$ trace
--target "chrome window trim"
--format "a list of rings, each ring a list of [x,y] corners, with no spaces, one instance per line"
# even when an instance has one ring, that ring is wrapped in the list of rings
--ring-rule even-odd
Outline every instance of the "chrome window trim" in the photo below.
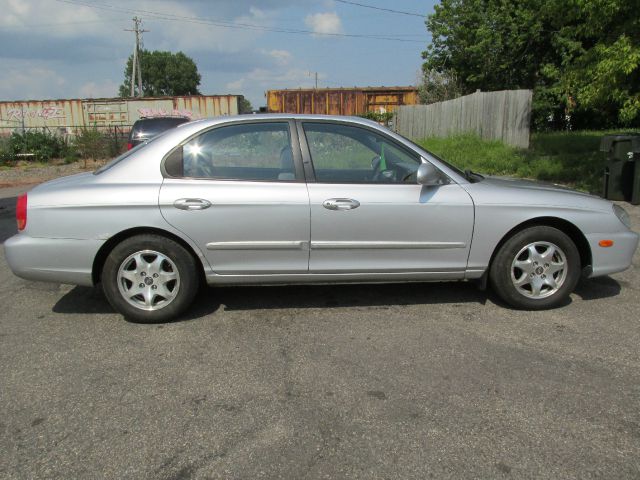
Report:
[[[450,249],[465,248],[467,243],[461,242],[406,242],[384,241],[311,241],[310,248],[314,250],[339,249],[430,249]]]
[[[299,250],[303,249],[308,245],[307,241],[234,241],[230,242],[209,242],[206,246],[207,250]]]

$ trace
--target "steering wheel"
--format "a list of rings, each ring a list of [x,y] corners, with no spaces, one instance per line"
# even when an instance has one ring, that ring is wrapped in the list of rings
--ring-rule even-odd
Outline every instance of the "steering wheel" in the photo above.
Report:
[[[371,164],[373,173],[371,178],[373,182],[392,182],[395,178],[395,172],[389,169],[381,170],[381,165],[382,161],[380,156],[377,155],[372,158]]]

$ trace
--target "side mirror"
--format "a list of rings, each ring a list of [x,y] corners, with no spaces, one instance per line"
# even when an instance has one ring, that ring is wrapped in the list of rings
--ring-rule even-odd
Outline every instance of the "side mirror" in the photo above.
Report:
[[[417,183],[421,185],[428,186],[433,186],[440,185],[444,184],[441,173],[431,163],[427,162],[422,162],[417,171]]]

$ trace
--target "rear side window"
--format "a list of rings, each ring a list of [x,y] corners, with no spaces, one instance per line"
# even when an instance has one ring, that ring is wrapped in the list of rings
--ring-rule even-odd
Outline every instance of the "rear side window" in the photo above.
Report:
[[[225,126],[207,131],[193,138],[172,153],[165,161],[165,172],[173,177],[216,179],[272,181],[294,181],[296,177],[291,145],[291,138],[288,124],[283,122],[274,122]]]

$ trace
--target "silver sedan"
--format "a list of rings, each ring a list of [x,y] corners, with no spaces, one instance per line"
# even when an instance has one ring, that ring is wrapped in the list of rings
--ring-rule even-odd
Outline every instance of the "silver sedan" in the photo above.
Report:
[[[22,278],[92,286],[100,283],[111,305],[128,319],[144,322],[165,321],[179,316],[189,306],[202,282],[210,285],[436,281],[463,280],[489,284],[506,303],[517,308],[542,309],[562,305],[581,277],[602,276],[629,268],[639,237],[629,229],[629,218],[621,207],[596,197],[557,186],[463,172],[402,137],[370,121],[357,118],[310,115],[257,115],[203,120],[184,124],[131,150],[94,172],[63,178],[40,185],[18,199],[17,214],[19,233],[4,243],[7,260],[14,273]]]

